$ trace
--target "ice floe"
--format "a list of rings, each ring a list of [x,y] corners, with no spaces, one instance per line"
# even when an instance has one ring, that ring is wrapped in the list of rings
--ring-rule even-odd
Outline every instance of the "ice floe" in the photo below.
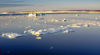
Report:
[[[45,34],[55,33],[60,32],[71,32],[75,31],[68,27],[61,27],[59,28],[52,28],[46,29],[42,29],[35,31],[37,30],[30,29],[23,32],[26,34],[30,34],[38,37]]]
[[[77,24],[67,25],[67,27],[79,28],[82,27],[89,27],[89,24],[88,24],[76,23]]]
[[[12,39],[22,36],[21,34],[15,33],[2,33],[1,36],[5,38]]]
[[[49,22],[57,22],[55,23],[62,22],[66,22],[67,20],[65,18],[60,20],[54,19],[49,20]]]
[[[38,16],[35,14],[30,13],[28,16],[31,17],[33,16],[34,17]]]
[[[24,34],[31,34],[37,36],[39,36],[47,33],[47,30],[44,29],[43,31],[42,29],[35,31],[37,30],[30,29],[25,31],[24,30]]]
[[[62,32],[66,33],[75,32],[73,29],[66,29]]]
[[[41,37],[36,37],[37,40],[41,40],[43,38]]]

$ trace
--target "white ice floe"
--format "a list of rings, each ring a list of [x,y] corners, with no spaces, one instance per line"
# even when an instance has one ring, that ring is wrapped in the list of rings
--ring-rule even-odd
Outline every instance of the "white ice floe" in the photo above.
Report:
[[[48,33],[51,33],[62,32],[66,29],[68,29],[64,27],[62,28],[50,28],[48,29]]]
[[[67,33],[74,32],[74,30],[72,29],[66,29],[62,32]]]
[[[23,36],[17,33],[4,33],[0,36],[7,38],[12,39],[16,38],[20,36]]]
[[[64,26],[59,26],[61,27],[61,31],[65,33],[74,32],[74,30],[72,28]]]
[[[48,33],[46,29],[41,30],[43,29],[41,29],[36,31],[32,29],[28,30],[23,32],[26,33],[24,34],[29,33],[33,35],[38,36]]]
[[[43,38],[41,37],[36,37],[37,40],[41,40]]]
[[[65,18],[61,20],[54,19],[48,20],[51,22],[57,22],[55,23],[62,22],[66,22],[67,20]]]
[[[54,33],[61,32],[73,32],[73,30],[72,29],[67,27],[62,27],[64,28],[53,28],[45,29],[41,29],[36,31],[32,29],[24,31],[25,34],[29,34],[39,37],[41,35],[48,34],[52,33],[50,34]]]
[[[27,16],[32,17],[33,16],[34,17],[38,16],[34,13],[34,14],[31,13]]]
[[[76,24],[68,25],[66,26],[69,27],[77,28],[84,27],[89,27],[89,24],[85,24],[77,23]]]
[[[37,32],[32,29],[30,29],[25,31],[24,30],[24,34],[28,33],[26,34],[32,34],[33,35]]]

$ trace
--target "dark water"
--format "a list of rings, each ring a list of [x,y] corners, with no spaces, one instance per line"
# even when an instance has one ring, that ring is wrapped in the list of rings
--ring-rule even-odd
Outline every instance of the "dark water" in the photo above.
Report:
[[[94,25],[96,26],[91,25],[88,27],[73,28],[71,29],[75,30],[75,32],[69,33],[65,33],[59,32],[50,34],[46,34],[41,36],[43,38],[39,40],[38,40],[33,36],[32,35],[22,36],[18,38],[13,39],[9,39],[1,37],[0,38],[0,54],[3,55],[100,55],[100,26]],[[89,22],[93,23],[98,22],[100,22],[100,14],[79,14],[79,16],[75,16],[75,14],[49,14],[51,15],[39,16],[35,18],[33,17],[28,17],[27,15],[17,16],[0,16],[0,31],[1,35],[3,33],[15,32],[14,33],[24,34],[23,33],[25,29],[25,27],[30,26],[32,26],[27,29],[37,29],[35,30],[42,29],[53,28],[57,28],[62,25],[67,25],[74,24],[80,22],[84,23]],[[51,22],[51,19],[55,19],[59,20],[66,19],[69,21],[65,22]],[[99,19],[95,19],[96,16]],[[48,23],[43,23],[46,21]]]

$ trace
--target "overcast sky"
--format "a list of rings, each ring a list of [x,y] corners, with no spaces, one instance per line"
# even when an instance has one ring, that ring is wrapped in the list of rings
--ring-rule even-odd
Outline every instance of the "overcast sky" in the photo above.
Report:
[[[100,0],[0,0],[0,8],[2,8],[9,7],[7,8],[12,7],[26,7],[24,6],[29,7],[31,8],[29,9],[34,8],[47,10],[45,9],[51,9],[49,10],[54,9],[93,9],[100,10]]]

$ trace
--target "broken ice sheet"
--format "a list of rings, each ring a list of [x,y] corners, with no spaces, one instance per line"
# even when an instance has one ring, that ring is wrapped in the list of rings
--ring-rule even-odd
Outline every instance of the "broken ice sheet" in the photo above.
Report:
[[[34,36],[38,37],[42,35],[48,34],[52,33],[50,34],[54,33],[61,32],[69,32],[67,33],[75,31],[70,28],[65,26],[65,27],[54,28],[42,29],[37,30],[37,31],[32,29],[26,30],[25,29],[24,34],[30,34]]]

